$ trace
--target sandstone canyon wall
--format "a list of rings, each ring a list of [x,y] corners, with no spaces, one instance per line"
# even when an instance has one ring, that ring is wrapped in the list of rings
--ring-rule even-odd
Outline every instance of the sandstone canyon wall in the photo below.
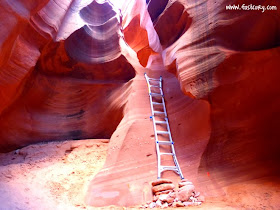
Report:
[[[279,63],[279,11],[270,11],[262,14],[258,11],[226,11],[225,5],[243,3],[236,1],[149,1],[148,8],[154,28],[158,35],[162,47],[161,56],[151,55],[147,65],[149,76],[163,76],[167,107],[179,162],[186,178],[191,179],[207,197],[225,195],[226,187],[253,179],[278,176],[279,168],[277,163],[279,160],[279,134],[276,127],[279,123],[279,89],[277,85],[280,77],[277,70]],[[148,182],[156,176],[155,161],[155,153],[150,153],[151,149],[144,140],[141,146],[137,144],[138,152],[131,148],[135,146],[135,141],[130,140],[126,140],[115,142],[119,146],[110,152],[118,151],[114,158],[108,157],[104,170],[93,181],[89,191],[88,201],[93,205],[104,205],[108,203],[123,205],[128,205],[134,203],[135,199],[145,201],[150,196]],[[140,119],[138,119],[139,126],[131,128],[130,133],[136,133],[134,139],[147,140],[149,135],[135,131],[140,125]],[[261,5],[276,5],[279,9],[279,3],[272,1],[261,1]],[[172,73],[178,78],[179,85],[170,74],[162,72],[163,68]],[[164,177],[175,178],[174,174],[166,172]],[[191,98],[183,96],[176,92],[179,87],[183,93]],[[146,98],[145,106],[140,104],[143,111],[149,104]],[[142,120],[146,119],[148,110],[143,115]],[[110,164],[113,159],[117,160],[114,166]],[[133,158],[127,154],[132,150]],[[152,140],[154,135],[149,130]],[[147,157],[143,157],[146,153],[151,154]],[[153,160],[147,161],[152,156]],[[129,160],[129,165],[124,163]],[[142,77],[142,87],[144,82]],[[110,139],[114,141],[114,136]]]
[[[47,1],[39,5],[15,4],[4,1],[2,6],[3,14],[7,13],[8,19],[3,15],[2,22],[7,25],[2,41],[2,51],[1,74],[1,132],[1,151],[5,151],[34,142],[62,139],[109,138],[123,117],[122,110],[126,100],[126,96],[129,92],[129,80],[135,76],[135,70],[121,53],[119,42],[121,30],[120,16],[109,3],[66,1]],[[98,13],[93,8],[97,9]]]
[[[176,61],[175,73],[180,82],[183,92],[192,97],[207,99],[211,106],[211,135],[207,146],[202,157],[199,172],[199,182],[209,195],[224,192],[216,192],[223,187],[238,182],[268,176],[276,176],[279,172],[278,162],[280,157],[278,154],[280,150],[278,126],[279,122],[279,97],[280,89],[277,84],[280,78],[278,69],[279,63],[279,25],[279,10],[273,11],[230,11],[225,9],[226,5],[251,4],[256,5],[256,2],[228,1],[219,2],[215,1],[207,1],[203,5],[190,0],[186,6],[189,16],[193,18],[190,28],[171,46],[164,51],[166,67]],[[273,1],[259,1],[260,6],[274,5],[279,8],[279,2]],[[207,174],[212,174],[210,181]]]
[[[6,151],[36,142],[54,140],[90,138],[111,138],[108,156],[104,167],[91,183],[86,200],[88,204],[95,206],[118,205],[127,206],[137,204],[151,199],[150,182],[157,177],[156,158],[152,125],[149,118],[150,110],[144,72],[153,77],[163,76],[167,109],[178,159],[185,177],[193,181],[207,197],[224,194],[226,187],[232,184],[258,178],[275,176],[279,173],[280,145],[279,141],[280,93],[279,81],[280,47],[280,17],[279,13],[280,5],[277,1],[257,1],[263,5],[277,5],[278,11],[231,11],[224,9],[228,4],[243,4],[243,1],[187,0],[135,0],[122,3],[119,10],[107,2],[66,0],[62,1],[50,0],[37,3],[22,1],[14,3],[5,0],[0,3],[2,30],[1,35],[0,84],[0,150]],[[178,180],[177,175],[167,171],[163,176]]]

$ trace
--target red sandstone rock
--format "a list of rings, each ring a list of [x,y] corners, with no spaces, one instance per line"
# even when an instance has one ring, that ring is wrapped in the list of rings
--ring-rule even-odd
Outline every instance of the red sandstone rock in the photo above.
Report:
[[[161,14],[164,10],[168,3],[168,0],[150,0],[148,7],[148,11],[150,15],[152,21],[154,22]]]
[[[189,181],[185,181],[183,182],[179,182],[178,184],[179,188],[180,188],[187,185],[193,185],[193,183]]]
[[[152,187],[152,192],[155,193],[169,190],[173,190],[175,188],[174,184],[162,184]]]
[[[139,15],[135,17],[134,17],[132,21],[129,24],[124,30],[125,41],[128,43],[131,48],[137,52],[137,56],[139,60],[140,63],[145,67],[146,67],[150,55],[155,54],[154,50],[150,47],[148,40],[148,34],[146,30],[140,26],[140,15]]]
[[[156,203],[156,207],[162,207],[162,201],[161,200],[157,200]]]
[[[184,207],[184,204],[182,202],[178,201],[179,202],[174,202],[172,205],[172,207]]]
[[[153,202],[155,202],[159,199],[159,195],[154,195],[153,198]]]
[[[168,179],[159,179],[157,180],[152,182],[152,186],[154,186],[165,183],[172,183],[172,180]]]
[[[15,10],[12,15],[17,23],[18,15],[21,22],[17,30],[13,30],[13,34],[5,45],[9,51],[3,50],[0,63],[1,68],[0,83],[0,102],[1,132],[0,151],[8,151],[14,148],[41,141],[105,137],[109,138],[123,117],[122,112],[130,86],[124,84],[135,76],[135,70],[120,53],[119,44],[119,38],[113,43],[111,36],[115,37],[120,27],[115,27],[116,21],[112,24],[105,18],[102,25],[91,22],[87,29],[87,33],[80,33],[80,30],[71,32],[65,42],[67,46],[64,45],[64,41],[54,42],[56,34],[54,27],[60,31],[71,30],[64,25],[68,20],[67,10],[76,11],[80,7],[79,3],[71,4],[65,1],[61,1],[58,7],[52,0],[47,6],[42,7],[48,2],[44,1],[33,5],[31,14],[16,14],[16,12],[24,11],[28,12],[28,8],[21,10]],[[102,38],[94,44],[90,38],[94,35],[97,40],[102,33]],[[101,52],[92,51],[93,43]],[[98,59],[99,63],[92,64],[94,55]],[[52,9],[56,9],[56,15],[46,15],[53,13]],[[76,43],[73,45],[72,35],[75,36]],[[105,33],[108,44],[104,44]],[[72,54],[78,53],[80,57],[76,57]],[[0,3],[4,8],[8,5]],[[103,10],[110,12],[111,8]],[[10,23],[11,28],[16,25]],[[16,8],[26,5],[14,6]],[[32,15],[29,22],[29,15]]]
[[[170,197],[175,199],[177,197],[177,193],[179,192],[176,191],[169,194]]]
[[[169,46],[177,40],[187,31],[190,26],[192,22],[192,20],[189,16],[189,15],[185,10],[184,6],[180,3],[178,2],[174,2],[171,6],[166,9],[162,15],[161,15],[156,23],[155,28],[159,36],[160,41],[163,47],[167,47]]]
[[[174,191],[172,190],[163,190],[165,191],[156,192],[155,195],[168,194]]]
[[[192,185],[187,185],[179,189],[177,196],[180,201],[185,202],[183,201],[188,201],[190,197],[194,191],[195,187]]]
[[[162,194],[159,196],[159,200],[163,201],[161,202],[166,202],[169,196],[168,194]]]
[[[198,201],[205,202],[205,196],[201,195],[200,194],[197,198]]]
[[[166,200],[166,202],[170,204],[174,202],[173,201],[176,199],[174,198],[169,196]]]

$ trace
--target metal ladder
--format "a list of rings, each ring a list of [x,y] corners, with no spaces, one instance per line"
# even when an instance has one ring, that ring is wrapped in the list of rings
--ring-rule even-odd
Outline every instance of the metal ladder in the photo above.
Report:
[[[172,139],[170,128],[167,115],[165,104],[164,96],[162,86],[162,77],[156,79],[148,77],[146,73],[144,73],[145,78],[148,86],[150,102],[152,116],[149,117],[153,120],[153,124],[155,137],[157,156],[158,164],[158,179],[160,179],[162,171],[173,171],[177,173],[183,180],[184,178],[178,162],[175,151],[174,147],[174,143]],[[174,166],[165,166],[161,164],[162,160],[160,156],[169,155],[173,157]],[[161,152],[161,147],[162,145],[169,147],[168,150],[171,152]],[[165,137],[164,140],[159,140],[160,137]],[[160,130],[160,126],[164,125]]]

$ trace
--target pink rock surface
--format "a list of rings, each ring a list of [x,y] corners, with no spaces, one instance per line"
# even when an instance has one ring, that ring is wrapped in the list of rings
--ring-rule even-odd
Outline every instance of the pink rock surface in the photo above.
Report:
[[[152,187],[153,194],[154,193],[168,190],[173,190],[175,188],[174,184],[165,183],[163,184],[162,184]]]
[[[192,185],[187,185],[181,188],[180,189],[178,192],[177,197],[180,201],[185,202],[183,201],[188,201],[190,198],[195,189],[196,188]]]
[[[166,179],[159,179],[155,181],[154,181],[151,183],[153,187],[154,186],[161,184],[168,183],[172,183],[172,180]]]
[[[21,29],[14,32],[16,39],[9,40],[9,44],[13,41],[13,46],[8,59],[3,60],[0,79],[1,88],[0,93],[1,129],[0,135],[3,140],[0,143],[0,151],[7,151],[31,143],[60,139],[103,138],[110,138],[123,116],[122,111],[130,90],[128,81],[135,76],[135,70],[121,53],[119,45],[120,19],[114,19],[108,22],[111,16],[106,16],[101,20],[86,22],[84,27],[72,33],[65,41],[57,42],[52,41],[56,36],[61,22],[68,9],[78,8],[82,6],[63,2],[56,4],[50,0],[46,6],[30,16],[30,21],[26,20]],[[93,5],[93,7],[104,7],[104,10],[117,17],[117,14],[108,3],[100,5]],[[80,12],[85,19],[83,11],[87,11],[87,6]],[[53,12],[58,12],[57,16],[49,17]],[[101,37],[103,33],[108,35],[105,40]],[[92,51],[93,45],[100,50]],[[92,13],[86,13],[87,17]],[[104,45],[109,47],[103,49]]]

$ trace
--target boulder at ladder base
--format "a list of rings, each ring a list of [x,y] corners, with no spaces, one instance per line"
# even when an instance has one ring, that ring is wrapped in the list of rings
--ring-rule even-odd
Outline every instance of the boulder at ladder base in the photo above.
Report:
[[[169,194],[170,197],[175,199],[177,196],[178,192],[176,191]]]
[[[172,190],[163,190],[165,191],[156,192],[155,195],[159,195],[172,193],[174,191]]]
[[[169,196],[167,199],[167,203],[171,204],[172,203],[174,202],[175,198],[173,198]]]
[[[187,185],[193,185],[193,183],[189,181],[183,181],[179,183],[178,184],[179,188],[180,188]]]
[[[163,202],[167,202],[167,200],[169,197],[169,195],[167,194],[162,194],[159,196],[159,200],[161,200]]]
[[[177,196],[180,201],[188,201],[195,189],[194,185],[187,185],[179,189],[178,194]]]
[[[168,179],[159,179],[157,180],[152,182],[152,186],[155,186],[161,184],[168,183],[172,183],[172,181]]]
[[[176,203],[175,201],[172,205],[172,207],[184,207],[184,204],[182,202],[178,201]]]
[[[159,200],[156,201],[156,206],[158,207],[162,207],[162,202]]]
[[[173,190],[175,188],[174,184],[162,184],[152,187],[152,192],[155,193],[167,190]]]

